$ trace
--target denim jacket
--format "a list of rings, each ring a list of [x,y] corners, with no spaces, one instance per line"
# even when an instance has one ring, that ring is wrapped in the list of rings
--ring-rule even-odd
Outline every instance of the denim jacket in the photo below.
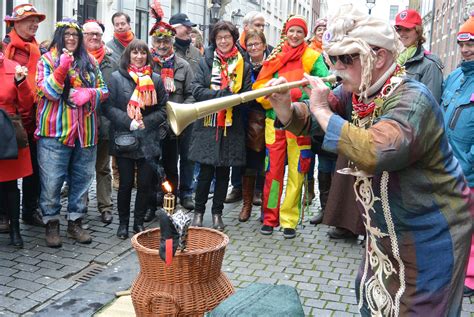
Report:
[[[459,161],[470,187],[474,187],[474,61],[463,61],[461,65],[448,76],[443,84],[443,92],[441,104],[442,105],[445,121],[445,127],[450,144],[456,157]]]

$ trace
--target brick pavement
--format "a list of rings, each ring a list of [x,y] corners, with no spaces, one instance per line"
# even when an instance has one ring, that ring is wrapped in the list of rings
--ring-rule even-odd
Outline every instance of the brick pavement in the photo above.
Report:
[[[229,236],[230,242],[225,255],[223,269],[232,281],[236,288],[242,288],[254,282],[291,285],[297,288],[306,316],[358,316],[354,289],[354,280],[363,250],[356,240],[333,241],[327,238],[326,234],[328,227],[323,225],[299,227],[297,237],[291,240],[285,240],[281,232],[275,231],[272,236],[263,236],[258,232],[260,227],[258,207],[254,207],[254,213],[247,223],[239,223],[237,218],[241,203],[227,204],[224,213],[224,221],[227,225],[226,232]],[[91,262],[96,271],[105,270],[132,252],[129,240],[122,241],[114,236],[118,225],[118,216],[114,214],[114,222],[107,226],[101,223],[98,215],[93,190],[90,197],[89,215],[84,223],[91,231],[93,242],[89,245],[80,245],[65,237],[66,221],[61,222],[61,234],[63,238],[63,247],[59,249],[52,249],[45,246],[44,237],[44,229],[22,225],[22,233],[25,243],[25,249],[17,250],[7,245],[8,235],[0,234],[0,316],[30,316],[47,307],[49,312],[54,311],[51,305],[83,283],[87,284],[87,277],[78,278],[77,273],[91,267]],[[462,316],[474,316],[474,299],[464,299]],[[318,209],[317,202],[310,207],[306,220]],[[208,211],[204,224],[209,227],[211,221]],[[58,312],[58,316],[65,316],[63,312]],[[156,226],[156,222],[149,225]]]

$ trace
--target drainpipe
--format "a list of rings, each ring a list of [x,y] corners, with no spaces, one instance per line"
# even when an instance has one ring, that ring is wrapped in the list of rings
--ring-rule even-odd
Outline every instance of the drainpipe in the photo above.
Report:
[[[433,34],[434,30],[433,29],[435,17],[435,8],[436,0],[433,0],[432,8],[432,12],[431,29],[430,34],[429,45],[428,50],[431,51],[432,42]]]
[[[204,3],[203,9],[204,7],[203,14],[203,28],[202,32],[203,36],[203,44],[204,46],[207,42],[208,34],[209,28],[208,30],[207,19],[208,15],[207,14],[207,0],[203,0],[203,5]]]

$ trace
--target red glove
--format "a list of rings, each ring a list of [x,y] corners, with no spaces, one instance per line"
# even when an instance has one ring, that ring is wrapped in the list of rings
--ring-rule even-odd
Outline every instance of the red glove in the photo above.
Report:
[[[70,95],[70,99],[74,104],[78,106],[82,106],[87,103],[90,102],[91,97],[93,96],[92,94],[94,93],[94,89],[90,88],[78,88],[76,89],[71,89]]]

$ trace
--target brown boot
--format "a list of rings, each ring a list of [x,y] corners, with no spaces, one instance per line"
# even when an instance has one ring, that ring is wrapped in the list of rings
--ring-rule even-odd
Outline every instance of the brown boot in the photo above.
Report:
[[[306,189],[305,187],[304,189],[303,200],[305,206],[308,205],[310,205],[315,197],[314,188],[314,179],[312,180],[308,180]]]
[[[242,209],[239,215],[239,221],[242,222],[246,222],[250,217],[252,209],[253,197],[253,195],[255,187],[255,181],[256,177],[253,175],[251,176],[243,176],[242,179],[242,190],[243,204]]]
[[[62,244],[59,232],[59,227],[60,225],[59,220],[50,220],[46,225],[46,243],[48,247],[54,248],[58,248],[62,246]]]
[[[78,242],[83,244],[87,244],[91,243],[92,239],[88,232],[83,229],[82,226],[82,219],[80,218],[74,221],[68,220],[68,225],[67,232],[71,238],[76,240]]]

